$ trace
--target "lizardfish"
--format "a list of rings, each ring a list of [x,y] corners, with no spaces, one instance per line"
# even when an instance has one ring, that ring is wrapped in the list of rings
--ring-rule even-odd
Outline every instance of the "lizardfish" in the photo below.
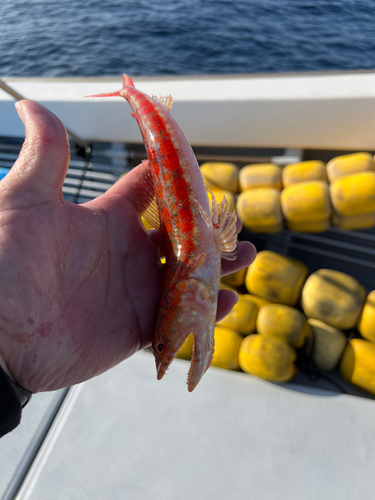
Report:
[[[128,101],[141,132],[148,158],[144,163],[145,171],[150,172],[144,179],[144,191],[140,197],[138,211],[152,226],[161,232],[165,245],[166,268],[164,285],[152,342],[152,350],[155,357],[158,379],[162,378],[189,334],[194,333],[194,342],[191,365],[188,376],[188,390],[192,391],[212,362],[214,350],[214,332],[221,267],[221,258],[232,260],[236,259],[237,243],[236,223],[237,217],[236,212],[228,213],[228,201],[224,198],[218,206],[213,195],[211,207],[196,158],[185,136],[169,112],[173,101],[171,96],[158,98],[150,97],[136,89],[130,77],[122,75],[123,89],[109,94],[101,94],[95,97],[120,96]]]

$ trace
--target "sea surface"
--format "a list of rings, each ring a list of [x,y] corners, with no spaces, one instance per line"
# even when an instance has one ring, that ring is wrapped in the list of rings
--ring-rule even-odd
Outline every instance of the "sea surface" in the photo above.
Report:
[[[126,72],[132,75],[254,73],[342,70],[375,68],[375,0],[107,0],[0,0],[0,76],[73,76],[116,75]]]

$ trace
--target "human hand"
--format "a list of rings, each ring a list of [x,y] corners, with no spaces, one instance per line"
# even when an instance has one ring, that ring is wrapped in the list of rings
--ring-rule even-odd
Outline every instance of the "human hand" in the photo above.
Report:
[[[80,206],[63,200],[62,187],[69,162],[70,149],[65,130],[56,116],[34,101],[20,101],[16,107],[26,127],[26,139],[19,157],[9,173],[0,183],[0,365],[19,384],[32,392],[54,390],[82,382],[107,370],[151,343],[161,293],[162,271],[159,258],[160,232],[143,230],[137,212],[131,201],[131,191],[140,177],[136,167],[101,196]],[[255,249],[249,242],[243,242],[238,244],[238,256],[235,262],[222,261],[223,274],[227,274],[250,264],[255,259]],[[224,317],[237,301],[236,293],[220,290],[218,305],[218,319]]]

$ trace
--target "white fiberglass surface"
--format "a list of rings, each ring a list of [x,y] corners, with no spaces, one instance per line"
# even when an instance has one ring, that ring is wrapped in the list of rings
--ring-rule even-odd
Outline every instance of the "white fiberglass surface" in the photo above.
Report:
[[[17,428],[0,439],[0,500],[6,500],[13,499],[36,454],[47,431],[67,390],[60,391],[35,394],[22,413],[21,423]]]
[[[141,352],[105,374],[81,385],[65,416],[61,415],[61,423],[52,429],[50,439],[41,450],[18,496],[17,500],[108,499],[228,499],[254,498],[261,500],[305,499],[333,500],[372,499],[375,487],[375,404],[372,400],[311,389],[304,393],[297,387],[276,385],[244,374],[210,368],[192,394],[188,392],[186,386],[187,363],[176,359],[162,382],[156,380],[154,361],[151,353]]]

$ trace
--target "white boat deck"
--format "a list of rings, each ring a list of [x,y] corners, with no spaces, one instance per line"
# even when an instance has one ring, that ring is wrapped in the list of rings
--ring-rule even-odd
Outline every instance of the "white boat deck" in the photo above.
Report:
[[[0,500],[10,500],[14,499],[44,439],[67,392],[67,389],[59,391],[34,395],[30,404],[23,410],[22,419],[22,425],[18,426],[16,430],[2,437],[0,441]]]
[[[139,353],[105,374],[74,388],[70,391],[17,496],[17,500],[114,499],[141,500],[162,498],[166,500],[220,499],[297,500],[369,500],[374,498],[375,484],[375,404],[372,400],[289,384],[277,385],[240,373],[210,368],[195,391],[189,394],[186,387],[187,361],[175,360],[164,380],[156,381],[153,356],[146,352]]]

